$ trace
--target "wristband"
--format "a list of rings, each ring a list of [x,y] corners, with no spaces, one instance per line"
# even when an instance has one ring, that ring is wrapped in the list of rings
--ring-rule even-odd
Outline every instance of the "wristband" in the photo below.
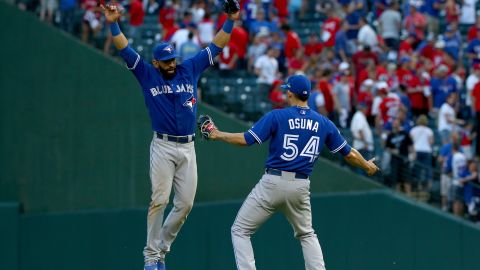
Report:
[[[112,36],[116,36],[122,33],[121,32],[118,22],[114,22],[110,24],[110,29]]]
[[[222,30],[223,28],[223,31],[229,34],[231,33],[234,25],[234,21],[229,19],[227,19],[224,24]]]

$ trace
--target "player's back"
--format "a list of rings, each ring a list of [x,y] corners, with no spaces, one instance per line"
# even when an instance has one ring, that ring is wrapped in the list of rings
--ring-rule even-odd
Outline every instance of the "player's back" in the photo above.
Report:
[[[269,150],[269,156],[266,162],[266,167],[281,170],[293,172],[297,172],[309,175],[313,168],[314,163],[321,152],[325,143],[331,151],[335,152],[336,148],[343,147],[346,143],[339,133],[337,128],[329,119],[308,108],[294,106],[288,108],[272,111],[271,121],[273,121],[271,131],[271,140]]]

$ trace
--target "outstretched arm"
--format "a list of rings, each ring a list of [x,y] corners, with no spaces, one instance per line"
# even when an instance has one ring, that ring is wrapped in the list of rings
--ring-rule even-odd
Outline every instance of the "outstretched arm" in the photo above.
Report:
[[[214,140],[221,141],[232,144],[242,146],[246,146],[248,145],[245,139],[244,134],[245,133],[232,133],[224,132],[217,130],[216,130],[211,133],[209,139]]]
[[[351,165],[362,169],[370,176],[376,173],[380,169],[374,164],[375,158],[371,158],[373,159],[366,161],[363,157],[356,149],[352,148],[349,154],[344,157],[345,160]]]

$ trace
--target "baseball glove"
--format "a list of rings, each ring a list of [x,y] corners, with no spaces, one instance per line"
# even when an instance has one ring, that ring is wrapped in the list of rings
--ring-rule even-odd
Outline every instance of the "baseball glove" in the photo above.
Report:
[[[203,139],[208,140],[209,140],[210,136],[213,131],[217,130],[217,128],[214,123],[212,118],[208,115],[200,115],[198,118],[197,123],[198,127],[201,132],[202,136]]]
[[[235,13],[240,10],[240,6],[238,1],[236,0],[223,0],[223,9],[227,14],[231,14]]]

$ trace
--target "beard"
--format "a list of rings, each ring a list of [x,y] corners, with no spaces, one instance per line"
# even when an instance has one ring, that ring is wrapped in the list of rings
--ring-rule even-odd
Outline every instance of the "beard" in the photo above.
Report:
[[[172,79],[176,74],[176,68],[171,69],[167,70],[160,68],[158,68],[163,77],[168,80]]]

